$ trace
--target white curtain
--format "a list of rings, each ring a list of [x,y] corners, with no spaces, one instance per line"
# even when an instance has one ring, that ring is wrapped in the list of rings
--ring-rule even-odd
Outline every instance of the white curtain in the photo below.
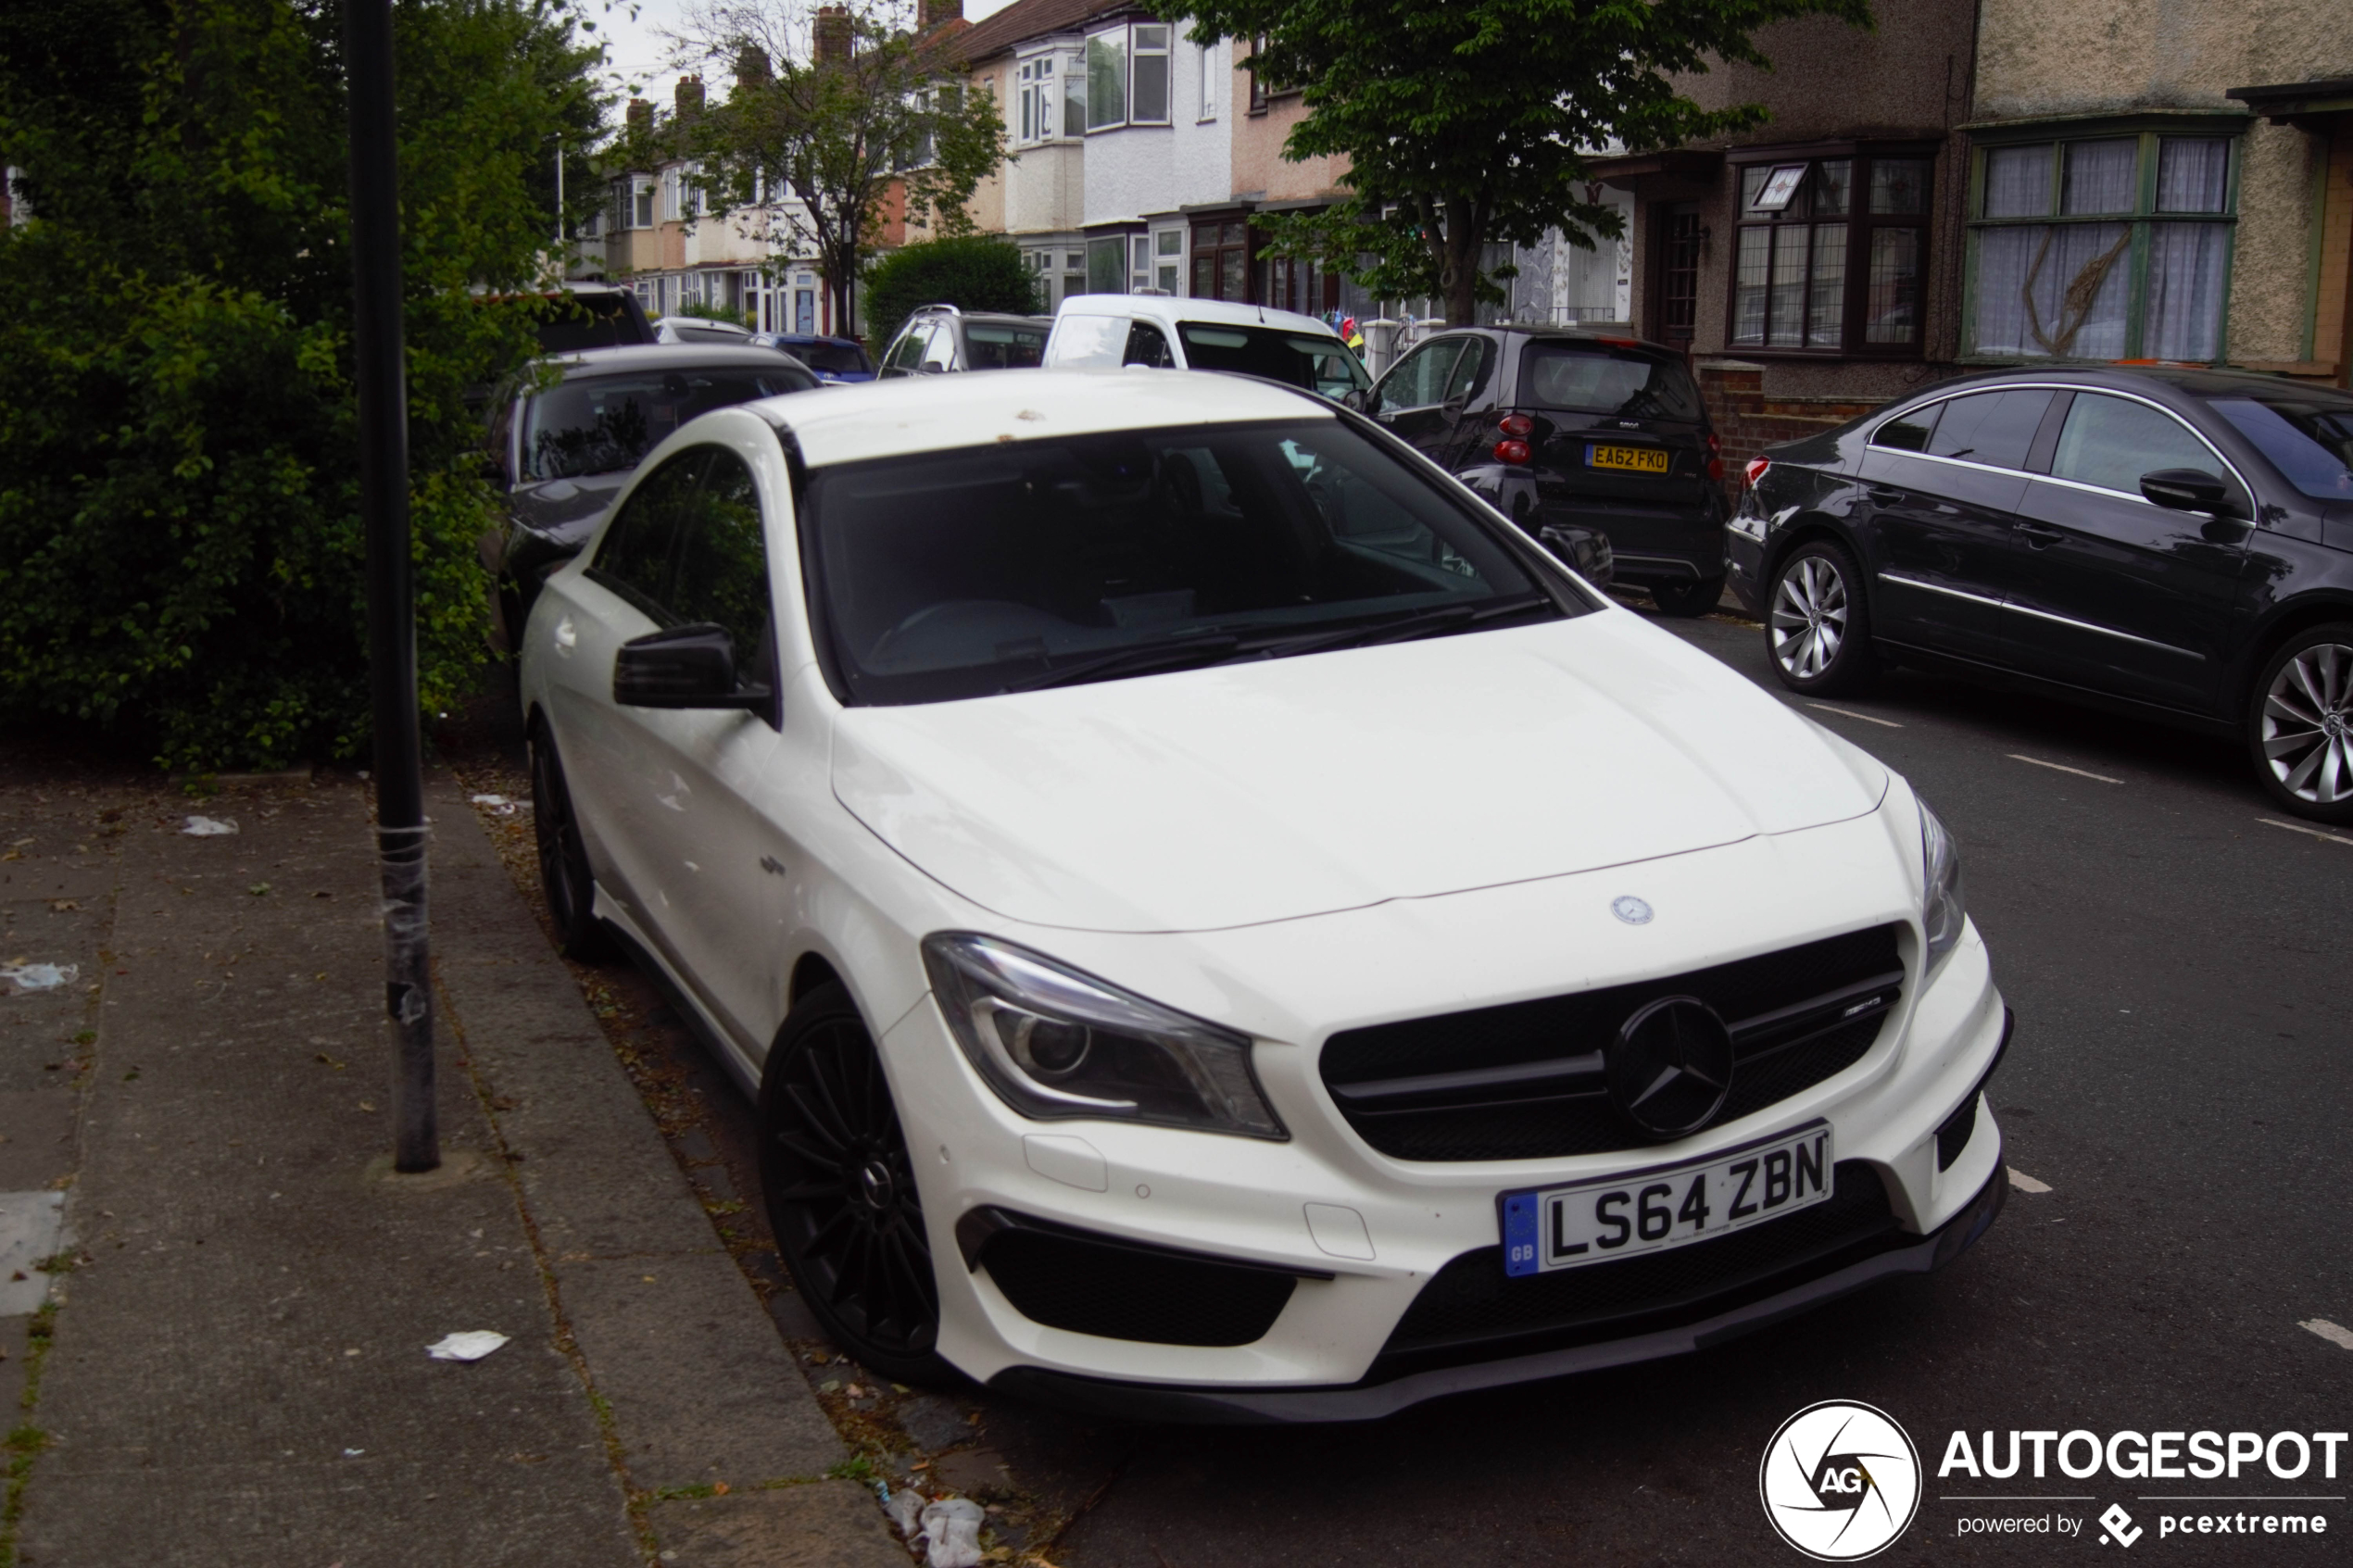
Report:
[[[2051,144],[2042,144],[2024,146],[1993,148],[1987,154],[1983,216],[1990,218],[2046,216],[2051,213]]]
[[[2158,208],[2160,212],[2220,212],[2224,210],[2230,143],[2222,139],[2163,138],[2160,143]]]
[[[1974,345],[1982,353],[2062,358],[2115,358],[2124,355],[2130,269],[2126,262],[2131,226],[2120,223],[2020,226],[1984,230],[1980,236]]]
[[[2210,223],[2152,223],[2142,354],[2152,358],[2210,362],[2218,357],[2220,314],[2227,285],[2226,260],[2229,234],[2225,224]]]
[[[2066,150],[2066,172],[2061,211],[2071,216],[2132,212],[2135,208],[2139,146],[2135,140],[2106,140],[2070,144]]]

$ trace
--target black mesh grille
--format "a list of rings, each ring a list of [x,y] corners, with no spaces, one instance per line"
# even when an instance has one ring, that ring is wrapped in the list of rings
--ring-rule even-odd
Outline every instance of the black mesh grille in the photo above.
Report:
[[[1620,1261],[1516,1278],[1506,1276],[1500,1246],[1479,1248],[1455,1257],[1426,1285],[1393,1332],[1370,1378],[1375,1381],[1428,1366],[1491,1359],[1642,1332],[1704,1318],[1915,1238],[1898,1229],[1880,1179],[1868,1164],[1852,1160],[1836,1166],[1833,1197],[1801,1211],[1716,1239]]]
[[[1287,1274],[1092,1241],[1078,1236],[1016,1228],[990,1237],[981,1262],[1011,1303],[1026,1317],[1046,1325],[1114,1339],[1194,1346],[1235,1346],[1263,1338],[1290,1297],[1297,1281]]]
[[[1846,935],[1705,970],[1648,982],[1341,1032],[1327,1039],[1319,1060],[1323,1079],[1333,1090],[1428,1074],[1516,1066],[1600,1052],[1632,1011],[1661,996],[1695,995],[1734,1025],[1883,978],[1898,979],[1874,993],[1871,1014],[1842,1024],[1833,1008],[1828,1020],[1741,1033],[1731,1089],[1716,1123],[1752,1113],[1823,1081],[1863,1059],[1900,996],[1901,963],[1894,925]],[[1374,1148],[1400,1159],[1436,1161],[1552,1158],[1637,1148],[1656,1141],[1627,1122],[1612,1106],[1598,1076],[1439,1097],[1455,1103],[1368,1106],[1334,1095],[1345,1119]]]

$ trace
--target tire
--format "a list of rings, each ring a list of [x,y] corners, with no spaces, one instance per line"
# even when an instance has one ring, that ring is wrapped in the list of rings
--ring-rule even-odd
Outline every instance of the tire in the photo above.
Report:
[[[615,950],[611,934],[593,911],[594,879],[553,740],[544,721],[533,723],[529,739],[534,828],[543,895],[564,955],[580,962],[596,963],[611,959]]]
[[[952,1384],[957,1374],[937,1354],[938,1290],[909,1151],[874,1041],[845,988],[834,982],[816,988],[793,1006],[768,1060],[760,1095],[761,1180],[778,1248],[804,1302],[837,1346],[872,1373],[902,1383]]]
[[[1766,637],[1768,658],[1777,678],[1789,689],[1810,695],[1860,695],[1874,684],[1881,667],[1871,644],[1869,605],[1862,590],[1863,577],[1852,555],[1835,540],[1817,539],[1802,544],[1777,566],[1766,596]]]
[[[2246,721],[2247,738],[2258,774],[2269,793],[2285,810],[2308,820],[2340,824],[2353,822],[2353,623],[2337,622],[2309,629],[2294,635],[2268,659],[2252,693]]]
[[[1680,618],[1696,618],[1713,611],[1720,602],[1725,585],[1725,578],[1719,575],[1688,583],[1653,585],[1650,592],[1655,607],[1664,615]]]

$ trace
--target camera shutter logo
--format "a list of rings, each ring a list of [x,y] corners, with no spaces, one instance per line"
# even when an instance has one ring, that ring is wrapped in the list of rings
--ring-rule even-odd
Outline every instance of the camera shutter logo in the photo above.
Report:
[[[1811,1405],[1785,1421],[1768,1444],[1759,1472],[1760,1496],[1769,1523],[1787,1544],[1816,1562],[1856,1562],[1874,1555],[1899,1537],[1916,1515],[1920,1497],[1922,1467],[1912,1439],[1892,1417],[1867,1403],[1831,1400]]]

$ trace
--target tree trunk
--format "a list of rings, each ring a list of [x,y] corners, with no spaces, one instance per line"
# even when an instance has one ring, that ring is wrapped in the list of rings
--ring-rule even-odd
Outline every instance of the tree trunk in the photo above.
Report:
[[[1480,259],[1483,254],[1483,223],[1468,200],[1459,198],[1447,201],[1444,243],[1446,260],[1443,282],[1448,326],[1475,326]]]

